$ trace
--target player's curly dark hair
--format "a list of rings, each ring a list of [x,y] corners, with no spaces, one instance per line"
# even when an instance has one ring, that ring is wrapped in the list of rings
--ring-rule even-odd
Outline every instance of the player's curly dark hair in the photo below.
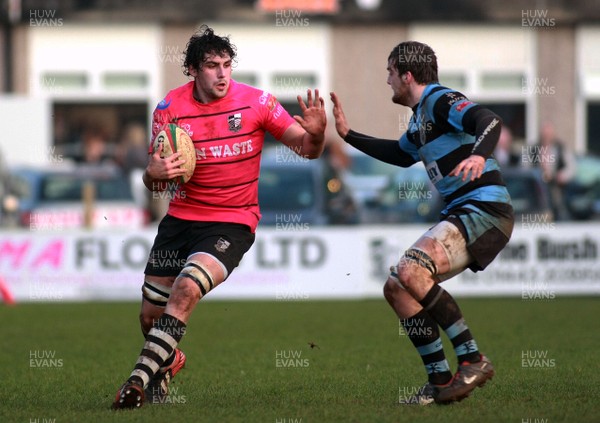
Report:
[[[400,75],[410,71],[417,83],[421,84],[438,83],[438,68],[436,55],[432,48],[426,44],[415,41],[406,41],[399,44],[393,49],[388,58],[392,65],[396,67]]]
[[[190,39],[187,44],[184,54],[183,72],[186,76],[190,76],[189,68],[197,69],[201,69],[208,53],[210,55],[215,54],[221,56],[227,53],[235,64],[236,50],[235,45],[231,44],[229,37],[215,35],[214,30],[206,25],[202,25],[199,29]]]

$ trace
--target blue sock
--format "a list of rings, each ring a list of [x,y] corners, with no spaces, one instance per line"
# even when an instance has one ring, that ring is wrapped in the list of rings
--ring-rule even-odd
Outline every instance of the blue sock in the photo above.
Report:
[[[436,283],[421,301],[419,302],[440,327],[444,330],[451,341],[455,350],[459,364],[466,361],[472,363],[480,361],[480,355],[477,344],[465,322],[459,307],[453,297]]]
[[[445,356],[437,324],[427,312],[421,310],[418,314],[406,319],[401,319],[401,322],[407,335],[419,353],[427,372],[429,382],[436,385],[443,385],[449,382],[452,377],[449,366]]]

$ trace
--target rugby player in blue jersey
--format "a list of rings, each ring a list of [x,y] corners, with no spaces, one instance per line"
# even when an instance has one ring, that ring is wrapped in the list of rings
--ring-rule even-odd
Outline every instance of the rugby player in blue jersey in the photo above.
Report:
[[[393,92],[392,101],[414,110],[407,131],[397,140],[378,139],[351,130],[343,111],[341,101],[335,93],[331,93],[337,132],[347,143],[378,160],[403,167],[408,167],[420,161],[424,164],[430,179],[445,201],[440,221],[415,242],[392,268],[384,288],[384,296],[396,313],[421,357],[428,375],[428,381],[409,402],[422,404],[437,403],[443,404],[463,400],[477,387],[482,386],[495,375],[493,365],[487,357],[482,355],[455,299],[438,284],[467,269],[477,272],[485,269],[509,241],[514,223],[511,201],[500,173],[499,165],[492,155],[501,131],[501,119],[490,110],[469,100],[462,94],[439,84],[437,62],[434,51],[427,45],[413,41],[397,44],[388,57],[388,82]],[[442,346],[440,327],[451,340],[458,362],[458,371],[452,374]]]

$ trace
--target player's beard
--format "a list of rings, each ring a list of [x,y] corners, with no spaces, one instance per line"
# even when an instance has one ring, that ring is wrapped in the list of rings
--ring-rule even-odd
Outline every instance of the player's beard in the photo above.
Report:
[[[406,97],[398,93],[394,93],[392,97],[392,101],[393,103],[405,106],[407,105]]]
[[[394,91],[393,94],[392,99],[391,99],[393,103],[398,104],[404,106],[408,106],[408,94],[409,94],[407,90],[402,90],[402,92],[398,91]]]

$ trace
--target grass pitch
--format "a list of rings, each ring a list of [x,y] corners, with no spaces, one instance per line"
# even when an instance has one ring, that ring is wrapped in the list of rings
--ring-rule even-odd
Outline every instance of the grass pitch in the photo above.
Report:
[[[131,303],[29,304],[0,308],[2,376],[0,386],[0,422],[271,422],[275,423],[350,422],[600,422],[600,369],[598,363],[600,344],[597,323],[600,298],[557,298],[547,301],[524,301],[520,299],[458,299],[481,350],[489,356],[496,368],[495,378],[465,401],[447,406],[408,406],[399,403],[426,382],[420,358],[384,301],[240,302],[203,301],[197,306],[180,347],[188,354],[187,366],[176,378],[165,404],[152,404],[133,411],[110,411],[110,406],[118,387],[128,376],[143,345],[137,321],[139,306]],[[447,355],[455,370],[455,359],[449,342],[444,338]]]

